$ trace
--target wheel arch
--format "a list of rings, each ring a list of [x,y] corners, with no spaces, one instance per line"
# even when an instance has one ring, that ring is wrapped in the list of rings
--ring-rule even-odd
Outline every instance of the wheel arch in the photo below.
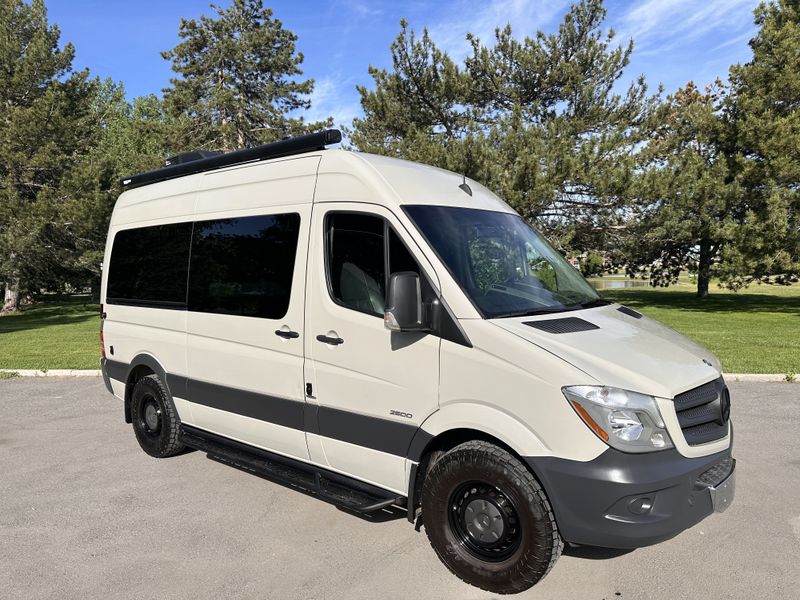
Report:
[[[409,446],[408,459],[419,463],[432,442],[444,435],[444,440],[459,437],[458,431],[467,431],[496,440],[519,456],[550,455],[551,451],[530,427],[514,416],[491,406],[472,402],[461,402],[446,405],[428,416],[420,425]]]
[[[141,378],[154,374],[158,376],[171,396],[171,392],[168,385],[166,372],[163,366],[153,355],[142,353],[135,356],[130,363],[128,369],[125,382],[124,409],[124,416],[126,424],[132,422],[131,408],[132,392],[134,387]]]
[[[549,455],[550,451],[531,429],[509,414],[488,406],[480,404],[465,403],[450,405],[434,413],[424,421],[413,438],[409,449],[408,458],[411,463],[408,485],[408,520],[414,520],[422,486],[430,467],[441,454],[465,442],[476,440],[486,441],[504,449],[520,460],[538,480],[538,475],[531,470],[524,456]]]

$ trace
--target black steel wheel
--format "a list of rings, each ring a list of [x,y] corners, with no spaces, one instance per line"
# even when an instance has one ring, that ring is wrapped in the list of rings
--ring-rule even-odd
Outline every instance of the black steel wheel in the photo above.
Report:
[[[497,487],[487,482],[473,481],[458,487],[451,497],[450,502],[451,509],[449,515],[451,528],[466,549],[482,560],[497,562],[507,559],[518,547],[521,536],[521,530],[518,513],[510,499]]]
[[[132,424],[137,440],[144,451],[151,456],[161,458],[175,455],[183,451],[184,447],[178,440],[180,426],[180,422],[169,393],[157,375],[151,375],[142,378],[136,383],[132,392],[131,403]]]
[[[502,448],[484,441],[472,441],[460,445],[443,454],[432,466],[426,476],[422,492],[422,518],[430,543],[443,563],[456,575],[466,582],[494,593],[517,593],[532,587],[547,574],[560,555],[563,546],[551,507],[542,487],[520,460]]]

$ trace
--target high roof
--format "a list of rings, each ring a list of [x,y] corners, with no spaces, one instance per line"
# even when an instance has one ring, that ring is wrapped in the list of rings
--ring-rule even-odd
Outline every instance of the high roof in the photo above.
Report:
[[[405,204],[422,204],[463,207],[505,212],[515,212],[506,203],[481,184],[454,172],[410,161],[371,154],[341,150],[327,150],[322,153],[315,202],[336,201],[360,201],[399,206]],[[464,182],[468,187],[470,194],[463,188]],[[360,185],[353,180],[354,176],[360,180]]]

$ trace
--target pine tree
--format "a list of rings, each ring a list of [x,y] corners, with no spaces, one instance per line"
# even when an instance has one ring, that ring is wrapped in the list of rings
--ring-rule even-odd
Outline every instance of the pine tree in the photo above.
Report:
[[[306,123],[302,117],[293,117],[297,112],[310,107],[309,96],[313,90],[313,79],[296,80],[302,73],[303,55],[296,50],[297,36],[286,28],[260,0],[234,0],[227,9],[211,5],[217,12],[216,18],[203,16],[198,19],[181,20],[179,30],[180,42],[174,49],[161,53],[179,76],[171,80],[172,87],[163,90],[169,112],[182,119],[178,144],[183,147],[230,150],[281,139],[287,136],[320,129],[330,125],[330,121]]]
[[[63,269],[64,251],[60,243],[66,224],[59,210],[64,199],[59,192],[60,181],[90,145],[97,131],[92,120],[91,100],[96,84],[89,80],[88,72],[71,72],[74,49],[70,43],[59,49],[59,29],[48,24],[44,0],[35,0],[30,4],[17,0],[7,0],[0,3],[0,147],[0,281],[5,281],[5,295],[2,313],[18,310],[21,292],[39,283],[58,279]]]
[[[681,270],[687,266],[697,273],[698,297],[707,297],[712,272],[726,248],[733,241],[734,233],[742,218],[742,191],[736,179],[733,158],[730,150],[731,124],[722,110],[726,92],[720,81],[701,92],[691,81],[684,88],[677,91],[652,116],[652,134],[640,157],[642,173],[637,186],[638,213],[627,245],[628,271],[631,276],[649,273],[652,284],[666,286],[675,281]]]
[[[375,90],[359,87],[365,117],[354,120],[351,141],[360,150],[412,159],[464,173],[486,184],[526,217],[532,219],[566,244],[600,247],[625,229],[624,210],[629,203],[635,151],[643,136],[641,127],[658,100],[649,96],[643,78],[638,78],[621,94],[614,89],[629,61],[633,43],[617,47],[613,31],[601,31],[606,12],[600,0],[584,0],[570,8],[556,34],[538,33],[521,41],[514,38],[510,26],[498,30],[491,48],[469,34],[473,52],[460,66],[437,47],[426,30],[419,39],[402,21],[400,33],[391,47],[393,63],[390,70],[370,68]]]
[[[61,245],[70,248],[64,262],[65,280],[78,289],[90,282],[94,298],[98,297],[102,261],[109,221],[114,204],[122,189],[120,181],[125,176],[163,166],[165,157],[179,150],[173,143],[174,122],[165,113],[163,103],[153,95],[139,97],[128,103],[123,85],[107,80],[99,86],[92,105],[94,120],[99,132],[97,143],[79,160],[62,181],[60,191],[64,201],[61,207],[62,218],[71,225],[62,232]]]
[[[753,280],[787,283],[797,280],[800,270],[800,0],[780,0],[761,4],[755,11],[755,22],[760,28],[750,43],[753,53],[751,62],[731,67],[732,93],[728,108],[736,122],[740,177],[746,189],[747,206],[742,225],[736,232],[737,243],[726,252],[721,274],[735,286],[744,285]]]

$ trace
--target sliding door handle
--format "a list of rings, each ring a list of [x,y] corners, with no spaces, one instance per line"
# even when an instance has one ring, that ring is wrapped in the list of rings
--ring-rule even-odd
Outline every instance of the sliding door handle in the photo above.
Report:
[[[275,330],[275,335],[276,335],[285,339],[294,339],[299,337],[299,333],[294,331],[288,330],[282,330],[278,329],[280,330]]]
[[[331,345],[340,345],[345,341],[339,337],[330,337],[326,335],[321,334],[316,336],[316,339],[321,342]]]

